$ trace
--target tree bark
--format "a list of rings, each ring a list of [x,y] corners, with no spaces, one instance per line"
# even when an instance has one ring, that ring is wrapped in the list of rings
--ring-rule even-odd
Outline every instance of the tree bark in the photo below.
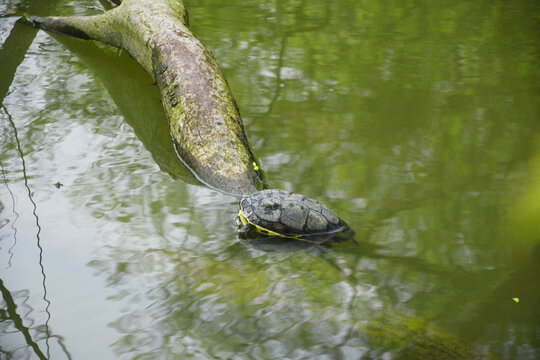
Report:
[[[255,161],[246,136],[238,108],[229,88],[212,54],[189,30],[187,13],[181,1],[175,0],[123,0],[119,6],[100,15],[83,17],[32,17],[28,19],[35,25],[44,29],[80,38],[97,40],[125,50],[150,74],[158,86],[172,135],[181,158],[200,180],[208,186],[229,194],[242,195],[251,193],[263,188],[261,173],[256,170]]]

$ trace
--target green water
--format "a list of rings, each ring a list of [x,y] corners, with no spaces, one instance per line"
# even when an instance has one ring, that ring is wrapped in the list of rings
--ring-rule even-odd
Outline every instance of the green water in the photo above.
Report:
[[[128,55],[102,45],[35,31],[12,16],[0,18],[0,180],[0,359],[359,359],[432,358],[444,348],[450,360],[462,349],[502,359],[535,359],[540,357],[540,3],[536,1],[254,1],[187,1],[192,29],[217,57],[240,107],[248,137],[270,186],[302,193],[333,208],[356,232],[355,239],[329,246],[280,245],[242,242],[234,222],[238,200],[201,186],[176,157],[156,87]],[[100,1],[51,2],[1,1],[0,14],[95,14]]]

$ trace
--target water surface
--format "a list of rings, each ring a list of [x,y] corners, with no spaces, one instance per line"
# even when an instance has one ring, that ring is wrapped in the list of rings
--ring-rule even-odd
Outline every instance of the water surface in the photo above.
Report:
[[[333,208],[357,233],[353,240],[328,246],[280,245],[243,242],[234,223],[238,200],[201,186],[176,157],[156,87],[151,78],[124,53],[102,45],[35,31],[12,16],[0,18],[0,161],[0,274],[3,299],[0,326],[2,358],[101,359],[386,359],[421,355],[422,344],[455,344],[506,359],[534,359],[540,357],[540,290],[536,276],[540,271],[540,5],[534,1],[362,1],[189,1],[192,30],[216,55],[239,105],[248,137],[269,185],[305,194]],[[0,14],[93,14],[100,1],[51,2],[46,9],[34,2],[13,0],[0,3]]]

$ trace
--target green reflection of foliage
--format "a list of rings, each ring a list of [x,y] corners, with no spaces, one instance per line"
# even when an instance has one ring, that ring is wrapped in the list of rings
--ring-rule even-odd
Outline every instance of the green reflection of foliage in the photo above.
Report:
[[[485,249],[494,241],[501,241],[494,224],[511,200],[511,194],[500,189],[522,186],[511,181],[522,174],[520,166],[534,151],[539,97],[534,85],[539,80],[538,61],[539,32],[537,24],[538,6],[531,2],[471,1],[424,3],[415,1],[398,4],[387,1],[354,2],[350,1],[322,2],[309,1],[264,3],[249,1],[223,7],[212,1],[190,4],[194,31],[212,48],[223,67],[246,119],[248,133],[270,182],[277,187],[287,187],[325,201],[361,231],[375,220],[351,199],[368,205],[369,211],[392,212],[401,229],[427,225],[427,230],[405,234],[395,250],[401,253],[408,250],[399,245],[415,244],[417,251],[434,262],[463,262],[465,248]],[[481,263],[505,262],[505,253],[485,251]],[[369,240],[383,242],[395,226],[385,226]],[[443,235],[445,246],[453,239],[463,238],[463,243],[449,249],[432,244]]]
[[[276,254],[247,258],[242,247],[222,245],[212,254],[195,248],[229,239],[214,233],[201,218],[205,210],[193,210],[187,236],[196,242],[195,246],[167,244],[167,248],[140,252],[111,247],[108,260],[95,263],[117,286],[139,276],[152,278],[146,294],[151,304],[143,311],[136,306],[112,324],[123,336],[115,345],[119,354],[138,354],[142,357],[172,357],[177,354],[230,357],[302,358],[302,352],[340,357],[344,348],[365,349],[367,357],[389,352],[400,358],[425,358],[437,351],[467,358],[478,356],[465,343],[418,316],[443,324],[461,334],[486,297],[508,279],[508,272],[485,270],[494,264],[513,268],[511,253],[515,250],[498,232],[496,224],[503,217],[524,175],[523,168],[538,142],[530,134],[537,131],[538,92],[532,86],[538,80],[537,31],[528,13],[538,13],[538,7],[529,2],[507,3],[500,1],[422,3],[418,2],[245,2],[223,6],[222,2],[209,1],[189,3],[194,31],[210,46],[225,71],[245,117],[248,133],[270,181],[322,199],[345,216],[362,240],[384,245],[387,257],[363,259],[350,245],[337,246],[330,256],[342,271],[320,258],[306,253],[290,255]],[[167,200],[161,199],[151,206],[157,229],[167,216],[160,209]],[[524,43],[516,56],[507,56],[514,43]],[[508,21],[509,14],[525,21]],[[504,334],[487,344],[505,339]],[[473,339],[482,338],[478,328]],[[522,328],[510,321],[507,326]]]
[[[498,344],[509,342],[516,353],[520,347],[537,348],[533,307],[539,289],[530,289],[531,295],[513,294],[526,286],[516,280],[537,272],[537,251],[523,263],[520,256],[535,245],[537,232],[531,230],[537,219],[536,186],[523,186],[531,172],[527,167],[538,148],[538,79],[538,4],[525,1],[394,2],[390,1],[228,1],[186,1],[192,16],[193,31],[213,50],[229,81],[244,116],[249,137],[268,179],[276,186],[286,187],[319,199],[343,215],[358,234],[357,240],[379,246],[368,254],[352,243],[337,244],[333,249],[289,254],[265,254],[238,245],[233,228],[224,226],[232,219],[234,202],[207,195],[162,176],[147,182],[152,164],[138,151],[118,145],[99,159],[95,171],[81,179],[76,197],[89,209],[99,225],[110,226],[120,234],[107,233],[92,266],[116,292],[110,301],[126,299],[129,306],[110,323],[122,335],[113,345],[120,358],[173,358],[199,355],[206,358],[310,358],[324,354],[332,358],[343,357],[346,350],[374,359],[386,352],[405,358],[419,358],[435,351],[474,356],[470,347],[453,335],[470,335],[470,340],[502,353]],[[118,62],[124,71],[110,64],[98,68],[103,54],[67,40],[63,45],[78,56],[105,84],[90,96],[53,102],[63,91],[49,91],[52,106],[66,106],[82,116],[94,106],[110,108],[109,94],[161,169],[184,180],[164,131],[144,120],[162,117],[156,94],[146,76],[124,57],[104,56],[103,62]],[[27,146],[39,146],[41,132],[51,119],[37,120]],[[91,128],[113,139],[117,127],[103,119]],[[131,72],[138,85],[135,99],[126,96]],[[141,155],[140,163],[110,159],[126,150],[125,157]],[[523,227],[506,238],[501,227]],[[518,317],[510,297],[520,295]],[[506,298],[514,308],[499,306]]]
[[[125,53],[115,56],[111,48],[102,49],[80,40],[57,36],[56,39],[72,52],[102,81],[125,120],[133,129],[138,138],[151,153],[160,168],[168,173],[174,178],[179,178],[188,183],[198,183],[192,174],[181,162],[176,154],[158,92],[150,77]]]
[[[480,359],[484,357],[474,350],[472,346],[464,341],[429,325],[425,322],[417,318],[409,317],[399,317],[383,315],[368,323],[365,336],[369,339],[368,344],[372,347],[386,349],[399,349],[395,357],[402,360],[425,359],[443,360],[464,359]]]
[[[342,346],[364,348],[372,358],[386,352],[409,358],[481,358],[470,345],[419,319],[404,314],[391,306],[385,305],[367,285],[356,284],[359,273],[350,278],[322,258],[303,253],[290,255],[276,254],[257,261],[247,261],[243,248],[231,246],[218,255],[202,254],[197,255],[187,249],[178,248],[168,254],[161,252],[155,253],[157,264],[166,262],[173,267],[166,273],[155,272],[156,278],[146,292],[150,305],[142,309],[139,302],[112,324],[123,336],[114,344],[119,354],[137,354],[143,357],[173,357],[177,354],[224,358],[249,358],[258,354],[263,358],[300,358],[304,355],[326,354],[332,357],[340,357]],[[131,256],[131,263],[123,273],[136,276],[139,259],[144,257]],[[102,267],[112,261],[92,265]]]
[[[530,178],[525,185],[521,195],[516,200],[514,204],[510,207],[507,215],[508,221],[506,225],[508,237],[512,239],[515,247],[522,247],[525,252],[529,250],[532,246],[537,245],[540,241],[540,230],[538,226],[540,222],[540,154],[537,154],[530,162]]]

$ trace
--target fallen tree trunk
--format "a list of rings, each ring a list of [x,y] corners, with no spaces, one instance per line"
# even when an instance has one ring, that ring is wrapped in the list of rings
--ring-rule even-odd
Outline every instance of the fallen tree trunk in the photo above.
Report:
[[[237,195],[251,194],[264,186],[247,139],[237,105],[212,53],[189,31],[187,12],[179,0],[123,0],[119,6],[100,15],[79,17],[34,17],[28,18],[35,26],[80,38],[97,40],[125,50],[150,74],[159,87],[165,111],[180,157],[202,182],[211,187],[226,193]]]

